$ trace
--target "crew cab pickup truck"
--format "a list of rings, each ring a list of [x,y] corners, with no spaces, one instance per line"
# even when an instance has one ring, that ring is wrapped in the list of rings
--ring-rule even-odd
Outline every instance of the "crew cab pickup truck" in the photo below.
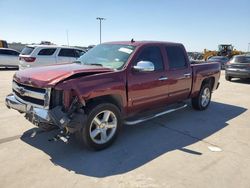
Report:
[[[219,85],[220,69],[220,63],[190,64],[187,54],[183,45],[178,43],[141,41],[131,41],[129,42],[111,42],[98,45],[79,58],[75,63],[71,64],[55,65],[24,70],[16,72],[13,79],[13,93],[6,97],[6,106],[25,114],[25,117],[36,125],[45,129],[49,129],[54,126],[64,130],[69,134],[73,133],[89,147],[98,150],[103,149],[112,144],[120,131],[122,125],[126,124],[133,125],[185,107],[187,104],[182,102],[191,99],[193,108],[199,110],[204,110],[209,106],[211,98],[212,92],[217,89]]]

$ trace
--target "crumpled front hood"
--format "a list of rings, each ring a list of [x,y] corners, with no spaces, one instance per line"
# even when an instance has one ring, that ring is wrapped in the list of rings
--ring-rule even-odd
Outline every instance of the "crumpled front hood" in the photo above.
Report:
[[[74,63],[72,64],[66,64],[47,66],[43,67],[31,68],[16,72],[14,76],[14,78],[17,82],[38,87],[48,87],[53,86],[59,82],[71,76],[76,74],[83,73],[82,77],[83,75],[84,77],[84,72],[87,75],[114,71],[111,69],[105,68],[98,66],[86,65],[82,65]]]

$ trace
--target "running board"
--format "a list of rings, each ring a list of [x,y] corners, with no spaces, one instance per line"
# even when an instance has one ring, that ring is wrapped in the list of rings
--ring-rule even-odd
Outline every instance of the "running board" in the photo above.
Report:
[[[155,118],[161,116],[175,111],[180,110],[187,107],[189,105],[185,104],[184,105],[177,108],[175,108],[164,111],[161,112],[153,115],[153,116],[146,117],[144,118],[131,121],[126,120],[125,119],[124,124],[129,125],[133,125],[141,123]]]

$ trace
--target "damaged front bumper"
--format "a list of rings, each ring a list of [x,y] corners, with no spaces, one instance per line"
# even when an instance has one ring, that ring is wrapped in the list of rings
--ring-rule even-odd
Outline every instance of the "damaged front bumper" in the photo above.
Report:
[[[79,110],[79,109],[69,114],[62,111],[62,107],[58,106],[52,109],[45,109],[32,106],[32,104],[20,102],[13,94],[9,94],[6,98],[5,101],[6,106],[11,109],[15,109],[21,113],[25,113],[25,117],[31,122],[37,126],[41,125],[42,124],[50,124],[58,126],[61,129],[66,129],[70,132],[72,133],[80,129],[83,125],[86,119],[86,116],[83,110]]]
[[[51,120],[48,113],[50,111],[48,110],[36,107],[31,106],[33,105],[23,103],[17,100],[13,94],[11,94],[7,96],[5,100],[5,103],[8,108],[11,108],[16,110],[22,113],[32,114],[38,121],[46,123],[51,123]]]

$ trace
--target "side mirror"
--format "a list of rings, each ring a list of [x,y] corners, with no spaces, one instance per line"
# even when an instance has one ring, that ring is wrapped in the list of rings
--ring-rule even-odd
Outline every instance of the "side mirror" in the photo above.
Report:
[[[154,64],[152,62],[148,61],[142,61],[138,62],[134,67],[133,65],[133,69],[139,72],[151,72],[155,70]]]

